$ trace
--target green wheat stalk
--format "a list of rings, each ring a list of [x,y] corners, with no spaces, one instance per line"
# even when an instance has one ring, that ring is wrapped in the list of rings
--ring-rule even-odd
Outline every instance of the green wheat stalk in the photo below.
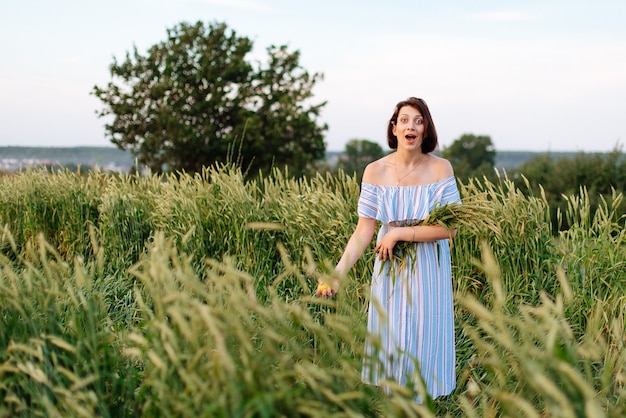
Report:
[[[472,233],[479,236],[483,236],[490,232],[496,235],[500,235],[500,229],[496,220],[494,206],[485,193],[468,196],[462,203],[437,204],[425,219],[407,223],[407,226],[438,225],[442,226],[449,231],[454,229],[465,228],[469,229]],[[394,259],[398,259],[402,261],[404,255],[411,251],[415,252],[415,247],[412,242],[401,241],[396,244],[394,251]]]

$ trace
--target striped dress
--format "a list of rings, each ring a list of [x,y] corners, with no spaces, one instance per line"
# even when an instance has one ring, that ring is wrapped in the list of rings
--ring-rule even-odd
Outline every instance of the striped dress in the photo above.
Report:
[[[449,394],[455,387],[455,352],[451,260],[449,242],[444,239],[433,242],[412,243],[410,248],[406,250],[403,262],[382,262],[377,258],[374,265],[369,306],[368,329],[370,337],[366,343],[362,375],[362,380],[366,383],[384,387],[389,380],[417,390],[424,385],[430,396],[435,397]],[[410,186],[384,186],[362,183],[358,206],[358,216],[377,219],[381,224],[377,238],[377,243],[393,227],[406,225],[425,218],[436,204],[461,203],[454,176],[433,184]],[[418,395],[416,402],[422,401]]]

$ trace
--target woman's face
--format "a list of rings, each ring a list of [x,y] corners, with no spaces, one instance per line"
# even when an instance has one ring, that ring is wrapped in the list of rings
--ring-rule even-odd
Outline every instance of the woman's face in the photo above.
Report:
[[[421,148],[425,128],[424,119],[419,110],[411,106],[404,106],[399,111],[396,124],[393,127],[393,132],[398,140],[398,148],[409,148],[407,149]]]

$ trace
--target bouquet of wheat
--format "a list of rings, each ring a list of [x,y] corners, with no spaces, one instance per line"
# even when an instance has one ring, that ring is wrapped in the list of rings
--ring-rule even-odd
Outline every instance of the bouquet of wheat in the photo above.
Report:
[[[466,197],[461,203],[452,203],[435,206],[425,219],[419,221],[407,223],[407,226],[434,225],[438,225],[442,226],[448,230],[452,230],[462,228],[467,228],[474,232],[475,235],[482,235],[489,231],[499,236],[500,231],[495,214],[494,208],[484,192]],[[399,257],[402,254],[414,244],[413,242],[399,241],[394,248],[394,254]]]

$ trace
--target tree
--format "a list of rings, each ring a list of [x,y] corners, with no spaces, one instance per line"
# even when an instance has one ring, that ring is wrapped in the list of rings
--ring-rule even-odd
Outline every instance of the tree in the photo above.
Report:
[[[358,182],[362,178],[362,174],[365,167],[371,162],[385,155],[381,146],[377,143],[366,140],[352,139],[346,144],[344,152],[337,164],[337,168],[342,170],[349,175],[356,175]]]
[[[215,162],[235,162],[251,172],[266,170],[271,166],[290,166],[296,175],[326,155],[323,134],[327,127],[316,122],[324,103],[304,105],[312,96],[312,88],[322,76],[317,73],[311,75],[299,66],[299,52],[289,52],[285,46],[267,48],[268,60],[266,65],[247,61],[246,57],[253,45],[250,39],[238,36],[223,23],[197,24],[182,23],[167,31],[167,40],[149,48],[146,55],[141,55],[136,48],[120,64],[115,58],[110,70],[113,80],[103,88],[95,86],[92,93],[104,103],[105,107],[97,113],[100,117],[112,115],[114,120],[104,128],[117,148],[130,150],[139,161],[155,172],[181,170],[196,172]]]
[[[555,230],[570,228],[566,219],[561,219],[562,223],[558,224],[557,212],[567,213],[568,202],[565,196],[578,195],[583,187],[587,190],[590,207],[590,220],[603,199],[615,206],[617,214],[623,214],[626,210],[626,202],[622,200],[613,201],[613,190],[623,194],[626,190],[626,157],[619,146],[608,153],[588,153],[580,152],[570,157],[553,158],[550,154],[539,155],[527,161],[512,172],[516,186],[523,190],[527,190],[526,181],[532,193],[541,194],[545,196],[551,210]],[[618,221],[623,225],[626,219],[622,216]]]
[[[496,152],[490,137],[482,135],[478,136],[471,134],[463,134],[460,138],[454,141],[451,146],[447,147],[442,150],[442,156],[450,161],[454,168],[457,177],[463,179],[480,176],[484,175],[488,177],[493,174]]]

